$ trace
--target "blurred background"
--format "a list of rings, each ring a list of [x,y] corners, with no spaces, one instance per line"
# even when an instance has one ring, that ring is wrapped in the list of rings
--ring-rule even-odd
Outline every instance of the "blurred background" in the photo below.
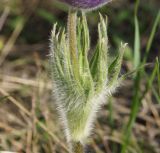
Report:
[[[0,152],[5,150],[10,151],[15,151],[19,153],[67,153],[67,147],[61,126],[59,124],[51,95],[51,84],[48,61],[50,33],[55,22],[60,27],[66,27],[67,17],[67,6],[56,1],[52,0],[0,0]],[[117,54],[118,48],[121,42],[127,42],[128,46],[125,52],[121,74],[129,73],[135,70],[140,70],[131,75],[127,75],[127,78],[114,96],[110,98],[108,102],[98,114],[98,118],[93,132],[87,143],[86,150],[91,153],[160,153],[160,68],[159,64],[160,50],[160,0],[114,0],[112,3],[100,9],[87,14],[88,23],[92,40],[91,44],[94,49],[97,39],[97,25],[99,21],[99,17],[98,12],[108,16],[109,21],[108,28],[108,33],[110,48],[110,55],[114,58]]]

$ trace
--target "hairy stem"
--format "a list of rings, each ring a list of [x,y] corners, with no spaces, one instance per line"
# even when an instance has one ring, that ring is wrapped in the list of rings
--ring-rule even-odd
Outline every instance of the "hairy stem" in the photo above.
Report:
[[[69,11],[68,20],[68,33],[69,43],[69,47],[71,54],[71,59],[73,68],[73,72],[74,74],[76,79],[78,79],[79,75],[79,71],[78,58],[77,43],[77,29],[76,31],[77,27],[77,11],[72,9]]]
[[[84,153],[83,145],[79,142],[74,142],[72,143],[73,153]]]

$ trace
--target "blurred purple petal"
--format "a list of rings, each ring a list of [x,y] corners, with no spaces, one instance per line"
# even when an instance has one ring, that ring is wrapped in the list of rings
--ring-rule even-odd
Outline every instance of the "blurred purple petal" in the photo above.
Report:
[[[64,2],[73,7],[83,9],[91,9],[99,7],[111,1],[112,0],[60,0],[60,1]]]

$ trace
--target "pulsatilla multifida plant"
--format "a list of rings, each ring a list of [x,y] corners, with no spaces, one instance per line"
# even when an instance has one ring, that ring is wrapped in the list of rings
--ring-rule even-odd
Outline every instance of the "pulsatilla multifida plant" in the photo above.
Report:
[[[119,53],[110,65],[109,62],[108,44],[107,29],[107,17],[103,17],[100,13],[100,21],[98,25],[98,38],[97,45],[94,51],[93,55],[89,60],[88,53],[90,49],[90,40],[88,27],[86,17],[83,11],[84,8],[90,8],[92,7],[81,6],[85,4],[80,1],[73,0],[70,4],[69,0],[65,0],[69,5],[75,6],[69,10],[68,25],[67,32],[64,30],[58,29],[56,23],[54,26],[52,31],[51,40],[50,63],[52,75],[53,85],[53,92],[55,99],[56,105],[58,109],[60,117],[62,121],[66,136],[69,144],[69,148],[71,153],[83,153],[83,146],[86,139],[89,135],[93,127],[93,123],[96,117],[96,113],[104,103],[109,95],[114,92],[116,88],[119,84],[122,78],[122,77],[118,78],[120,70],[122,59],[125,47],[125,44],[120,46]],[[78,8],[82,7],[80,17],[77,18],[77,9],[74,8]],[[106,1],[100,1],[104,3]]]

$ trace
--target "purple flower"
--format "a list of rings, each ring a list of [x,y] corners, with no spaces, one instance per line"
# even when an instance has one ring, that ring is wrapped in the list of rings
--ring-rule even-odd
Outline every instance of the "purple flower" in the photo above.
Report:
[[[59,0],[62,1],[73,7],[81,9],[93,9],[101,6],[113,0]]]

